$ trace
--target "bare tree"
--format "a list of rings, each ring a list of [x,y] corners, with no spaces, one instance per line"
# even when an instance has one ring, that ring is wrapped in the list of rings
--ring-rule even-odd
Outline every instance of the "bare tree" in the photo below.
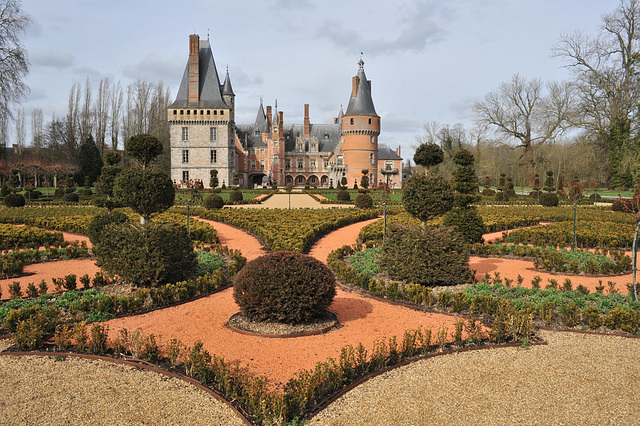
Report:
[[[95,138],[96,144],[102,153],[104,153],[106,146],[106,134],[108,125],[109,115],[110,98],[111,94],[110,89],[110,83],[108,78],[102,78],[99,84],[97,97],[95,105]]]
[[[66,116],[64,129],[66,133],[64,140],[64,148],[68,155],[72,158],[75,154],[79,145],[79,107],[81,94],[81,90],[78,84],[74,83],[70,89],[68,103],[68,111]]]
[[[120,130],[122,123],[122,112],[124,97],[124,93],[119,80],[113,88],[110,96],[111,102],[111,119],[110,123],[111,145],[111,150],[117,150],[118,147]]]
[[[603,16],[601,33],[596,37],[590,38],[579,32],[569,35],[564,35],[559,43],[553,50],[554,55],[565,60],[574,73],[580,96],[580,109],[582,113],[577,123],[592,133],[599,135],[599,142],[607,151],[611,179],[614,186],[629,178],[622,178],[623,168],[621,164],[622,160],[632,149],[630,141],[632,135],[638,132],[637,125],[633,119],[640,101],[640,82],[637,77],[637,68],[640,52],[638,48],[638,26],[640,22],[640,0],[621,0],[619,7],[612,13]]]
[[[15,122],[16,128],[16,150],[19,157],[22,157],[24,153],[26,133],[25,126],[25,119],[24,108],[20,107],[17,111]]]
[[[88,76],[85,81],[84,97],[83,100],[82,108],[79,115],[79,144],[82,144],[87,138],[93,134],[93,127],[94,121],[92,103],[92,88]]]
[[[0,116],[12,118],[11,105],[21,99],[29,90],[23,80],[29,70],[27,53],[19,40],[19,36],[25,31],[31,19],[21,11],[21,2],[17,0],[0,0]]]
[[[0,160],[6,160],[7,156],[6,147],[7,149],[8,135],[9,129],[8,124],[9,126],[8,116],[4,114],[0,114]]]
[[[31,125],[32,145],[37,155],[39,155],[44,143],[43,138],[43,112],[41,108],[34,108],[31,115]]]
[[[498,137],[506,138],[505,142],[514,148],[521,148],[520,164],[524,167],[528,185],[533,185],[535,173],[536,159],[534,152],[536,148],[548,142],[552,142],[570,125],[572,114],[571,108],[572,90],[570,84],[558,83],[549,83],[545,85],[538,79],[527,81],[516,74],[511,81],[502,83],[497,91],[492,92],[486,95],[484,100],[475,103],[474,110],[477,115],[477,123],[495,131]]]

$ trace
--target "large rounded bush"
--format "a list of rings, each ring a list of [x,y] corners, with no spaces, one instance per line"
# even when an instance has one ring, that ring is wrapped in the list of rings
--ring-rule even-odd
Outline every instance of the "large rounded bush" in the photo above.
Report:
[[[5,196],[4,201],[5,206],[10,207],[23,207],[26,203],[26,201],[23,195],[14,193],[9,193],[9,194]]]
[[[216,194],[212,194],[204,200],[204,207],[209,210],[214,209],[220,209],[224,207],[224,201],[220,196]]]
[[[558,205],[559,201],[559,200],[558,196],[554,193],[542,193],[540,196],[540,203],[542,206],[549,207],[554,207]]]
[[[356,197],[355,202],[355,207],[362,209],[369,209],[373,207],[373,200],[371,196],[367,194],[360,194]]]
[[[236,202],[241,201],[243,200],[243,196],[242,192],[238,190],[235,190],[231,192],[229,196],[229,200],[232,202]]]
[[[419,174],[411,177],[404,186],[402,197],[402,202],[406,211],[423,222],[425,222],[434,217],[442,215],[452,208],[454,198],[449,183],[442,177],[438,175],[429,175],[427,176]]]
[[[485,196],[493,196],[495,195],[495,191],[489,188],[484,188],[482,191],[482,195]]]
[[[466,241],[462,235],[453,228],[414,226],[399,224],[393,226],[381,251],[378,264],[381,270],[388,273],[391,278],[424,285],[431,287],[456,285],[466,283],[471,279],[472,275],[468,265],[469,258]]]
[[[626,203],[623,201],[619,199],[617,200],[615,200],[612,204],[612,211],[617,212],[623,212],[627,211]]]
[[[197,263],[196,255],[185,227],[175,224],[165,224],[149,223],[143,226],[126,223],[107,225],[99,235],[99,243],[92,248],[98,259],[98,265],[109,273],[117,275],[125,282],[137,286],[143,286],[147,287],[169,282],[175,282],[187,279],[194,274]]]
[[[126,206],[130,207],[143,218],[143,222],[147,222],[149,217],[152,213],[161,212],[169,208],[173,205],[175,196],[175,190],[172,182],[170,178],[164,171],[157,169],[146,169],[128,168],[119,173],[115,179],[114,183],[113,192],[116,200]]]
[[[478,213],[476,208],[463,208],[455,207],[444,215],[443,226],[453,226],[471,243],[482,243],[485,230],[484,222],[482,218]]]
[[[337,192],[337,200],[340,201],[349,201],[351,200],[349,192],[345,190],[341,190]]]
[[[92,244],[95,245],[100,242],[100,236],[103,230],[110,224],[120,224],[128,222],[128,217],[124,213],[117,211],[113,211],[109,212],[103,212],[93,217],[88,226],[88,236]]]
[[[258,321],[274,321],[286,323],[297,323],[306,322],[323,314],[332,302],[335,295],[335,279],[331,270],[321,262],[307,255],[289,251],[279,251],[259,257],[248,263],[236,276],[234,282],[234,296],[243,313],[253,320]]]
[[[74,193],[66,193],[63,198],[64,201],[67,202],[77,202],[79,201],[79,197],[77,193],[73,192]]]

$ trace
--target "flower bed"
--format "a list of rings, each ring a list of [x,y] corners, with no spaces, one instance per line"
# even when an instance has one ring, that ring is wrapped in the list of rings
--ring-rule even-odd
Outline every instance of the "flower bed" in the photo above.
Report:
[[[0,224],[0,251],[3,251],[18,248],[35,248],[52,246],[57,247],[65,245],[65,241],[61,232],[52,232],[40,228],[28,226],[16,226],[9,224]]]

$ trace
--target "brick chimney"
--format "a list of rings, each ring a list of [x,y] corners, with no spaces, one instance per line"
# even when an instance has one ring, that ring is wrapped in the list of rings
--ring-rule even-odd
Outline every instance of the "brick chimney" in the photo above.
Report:
[[[352,79],[352,93],[351,97],[356,97],[357,95],[357,91],[359,83],[359,78],[358,76],[354,76]]]
[[[304,137],[305,139],[309,139],[310,135],[310,129],[309,108],[309,104],[305,104],[304,107]]]
[[[282,137],[284,136],[283,129],[283,111],[278,111],[278,119],[279,133],[280,137]]]
[[[401,146],[398,146],[398,148],[396,150],[397,155],[400,156],[401,156]]]
[[[189,37],[189,51],[188,74],[188,103],[199,103],[199,35],[194,34]]]
[[[270,132],[272,125],[272,108],[271,106],[267,106],[266,110],[266,114],[268,129]]]

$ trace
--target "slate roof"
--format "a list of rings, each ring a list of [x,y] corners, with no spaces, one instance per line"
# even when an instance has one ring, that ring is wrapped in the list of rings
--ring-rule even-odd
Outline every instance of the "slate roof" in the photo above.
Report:
[[[401,158],[396,152],[385,145],[379,145],[378,148],[378,160],[402,160],[402,156]]]
[[[211,49],[210,44],[208,40],[200,40],[199,59],[199,84],[200,102],[196,104],[188,102],[189,95],[188,90],[188,62],[175,100],[168,108],[229,108],[222,98],[220,81]],[[229,79],[229,87],[231,88]]]
[[[235,95],[232,88],[229,75],[228,69],[227,68],[225,79],[222,90],[222,94],[225,95]]]
[[[359,62],[359,68],[357,76],[359,80],[359,82],[355,97],[351,97],[346,111],[345,116],[352,116],[356,115],[361,116],[373,116],[378,117],[372,99],[370,87],[363,68],[364,63],[361,59]]]

